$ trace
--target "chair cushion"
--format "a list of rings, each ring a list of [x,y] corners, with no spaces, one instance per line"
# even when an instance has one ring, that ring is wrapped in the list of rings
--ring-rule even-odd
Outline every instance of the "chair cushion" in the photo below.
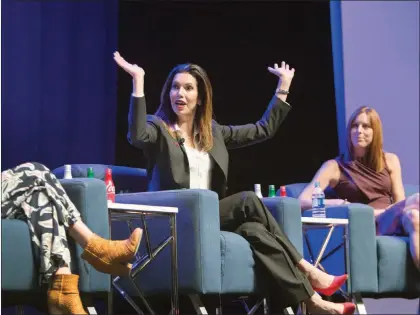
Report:
[[[254,271],[255,263],[250,245],[242,236],[234,233],[222,231],[220,235],[221,255],[221,259],[222,293],[244,293],[255,292],[256,288],[255,276]]]
[[[286,193],[288,197],[297,198],[298,198],[300,194],[301,194],[308,184],[309,183],[293,183],[295,184],[290,184],[285,186],[286,188]],[[326,198],[336,198],[336,194],[333,188],[332,188],[328,186],[325,190],[325,194]],[[279,196],[280,194],[280,190],[281,189],[277,190],[276,195]]]
[[[106,169],[111,168],[112,172],[112,176],[116,190],[116,193],[140,192],[147,191],[147,187],[148,183],[147,178],[147,172],[145,169],[130,167],[101,164],[71,164],[72,174],[72,178],[87,177],[87,168],[93,167],[94,177],[104,181]],[[64,165],[53,170],[53,172],[59,180],[64,177]]]
[[[2,239],[1,253],[2,251],[2,271],[1,284],[2,290],[9,291],[16,291],[39,290],[38,279],[37,277],[38,273],[34,261],[31,242],[28,225],[25,221],[10,219],[1,219],[2,229],[1,235]]]
[[[420,273],[415,266],[410,255],[408,241],[408,237],[384,236],[377,236],[378,268],[379,293],[392,293],[403,292],[409,294],[410,292],[419,295],[420,293]]]

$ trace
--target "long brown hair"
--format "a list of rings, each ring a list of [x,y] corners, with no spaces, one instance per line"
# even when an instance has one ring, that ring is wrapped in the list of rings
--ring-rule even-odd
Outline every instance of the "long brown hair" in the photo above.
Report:
[[[354,160],[354,155],[353,144],[351,140],[351,131],[353,123],[360,114],[364,113],[368,116],[373,132],[372,142],[367,149],[366,153],[362,161],[363,163],[378,172],[380,172],[384,169],[385,165],[383,146],[383,134],[382,123],[378,113],[375,109],[365,106],[361,106],[353,112],[351,116],[347,125],[347,147],[346,158],[349,160]]]
[[[162,119],[169,133],[175,138],[178,136],[175,133],[169,126],[175,124],[177,120],[177,117],[171,106],[170,97],[170,92],[173,80],[176,74],[181,73],[188,73],[196,79],[198,91],[198,98],[201,102],[199,106],[197,106],[194,119],[194,123],[198,129],[198,137],[197,141],[200,148],[205,151],[209,151],[213,145],[212,125],[213,111],[213,106],[212,102],[213,96],[212,87],[207,74],[199,65],[189,64],[181,64],[174,67],[169,74],[162,89],[160,101],[160,105],[155,115]]]

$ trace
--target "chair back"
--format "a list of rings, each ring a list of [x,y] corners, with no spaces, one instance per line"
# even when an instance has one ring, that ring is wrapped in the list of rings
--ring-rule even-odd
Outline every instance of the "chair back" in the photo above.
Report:
[[[148,183],[147,178],[147,170],[140,168],[101,164],[71,164],[72,178],[87,177],[87,171],[89,167],[93,167],[94,177],[104,181],[106,169],[109,168],[112,170],[112,177],[115,187],[117,193],[143,192],[147,190]],[[60,180],[64,175],[64,165],[53,170],[53,172]]]
[[[406,197],[407,197],[414,194],[419,192],[419,186],[417,185],[408,184],[404,184],[404,188]]]
[[[309,183],[294,183],[285,186],[286,188],[286,193],[288,197],[296,198],[300,197],[299,196],[303,191]],[[327,198],[335,198],[336,194],[333,188],[329,187],[328,186],[325,190],[326,199]],[[278,197],[280,194],[280,190],[278,190],[277,193]]]

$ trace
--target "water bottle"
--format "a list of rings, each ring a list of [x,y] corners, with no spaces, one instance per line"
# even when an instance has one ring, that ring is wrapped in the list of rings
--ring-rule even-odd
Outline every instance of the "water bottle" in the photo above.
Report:
[[[326,211],[324,202],[325,198],[325,195],[320,186],[320,185],[319,181],[315,182],[315,187],[312,193],[312,217],[325,218],[326,216]]]
[[[64,179],[72,179],[71,165],[65,165],[64,168]]]
[[[259,198],[263,198],[261,190],[261,185],[259,184],[255,184],[254,187],[254,191],[257,197]]]

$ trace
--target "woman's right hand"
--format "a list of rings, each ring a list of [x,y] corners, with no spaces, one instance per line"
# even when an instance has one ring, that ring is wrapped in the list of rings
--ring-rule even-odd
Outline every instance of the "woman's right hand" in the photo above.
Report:
[[[139,79],[144,77],[145,73],[145,71],[140,67],[135,64],[131,64],[126,61],[119,53],[120,52],[114,52],[114,59],[119,66],[133,77],[133,79]]]
[[[135,64],[131,64],[126,61],[119,53],[120,52],[114,52],[114,59],[119,66],[125,71],[132,76],[133,80],[133,95],[135,96],[142,97],[144,94],[144,81],[145,71],[140,67]]]

